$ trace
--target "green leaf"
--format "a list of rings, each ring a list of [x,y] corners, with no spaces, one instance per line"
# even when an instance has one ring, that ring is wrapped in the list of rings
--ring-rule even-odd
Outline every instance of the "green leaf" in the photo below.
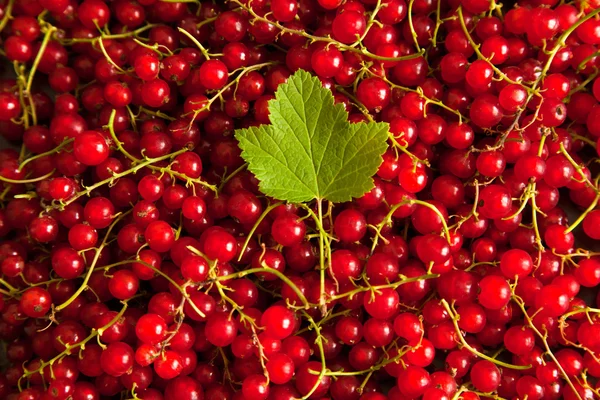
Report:
[[[236,130],[235,135],[243,152],[242,156],[249,164],[248,168],[260,180],[260,188],[263,193],[276,199],[294,203],[307,202],[314,199],[328,200],[334,202],[344,202],[363,195],[373,187],[372,178],[382,161],[382,155],[387,147],[388,127],[387,123],[349,123],[347,113],[342,104],[335,104],[331,91],[323,87],[319,79],[300,69],[276,90],[275,97],[268,103],[271,124]]]

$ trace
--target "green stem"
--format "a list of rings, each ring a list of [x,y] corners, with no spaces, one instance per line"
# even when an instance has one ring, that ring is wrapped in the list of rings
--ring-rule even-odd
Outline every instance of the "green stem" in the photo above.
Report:
[[[103,332],[108,329],[123,317],[124,313],[128,307],[127,300],[120,302],[124,305],[119,312],[110,322],[98,329],[92,329],[91,333],[84,339],[72,345],[68,345],[65,350],[48,361],[41,361],[40,365],[37,370],[33,371],[24,370],[24,374],[20,377],[18,383],[19,389],[21,389],[21,379],[26,378],[34,374],[43,371],[44,367],[50,366],[51,375],[53,375],[52,369],[52,365],[66,356],[70,355],[72,350],[78,348],[83,349],[86,343],[98,336],[102,335]]]
[[[101,254],[102,250],[106,245],[111,232],[119,221],[121,220],[133,210],[130,210],[126,212],[121,214],[115,219],[108,228],[104,238],[101,244],[96,248],[95,252],[94,257],[91,262],[86,275],[82,284],[66,301],[59,305],[55,309],[56,311],[60,311],[70,305],[87,287],[87,285],[95,269],[95,266]]]
[[[252,228],[248,234],[240,252],[240,256],[238,258],[238,262],[240,262],[243,255],[250,241],[256,230],[260,224],[269,213],[278,206],[284,204],[281,202],[277,202],[268,206],[263,212],[257,220]]]
[[[534,195],[531,196],[532,222],[533,229],[535,234],[535,242],[539,250],[543,250],[544,246],[543,246],[540,234],[537,218],[538,207],[537,207],[535,194],[536,184],[534,181],[531,185],[532,185],[532,190],[534,191]]]
[[[5,9],[5,14],[1,21],[0,22],[0,32],[2,32],[6,26],[8,22],[12,17],[12,12],[15,1],[16,0],[8,0],[8,2]]]
[[[253,19],[275,26],[276,28],[285,33],[302,36],[314,42],[318,42],[318,41],[330,43],[342,50],[356,53],[372,59],[383,61],[399,61],[413,59],[422,56],[424,52],[420,49],[417,53],[399,57],[384,57],[370,52],[366,49],[353,47],[342,43],[329,37],[317,36],[306,33],[304,30],[300,30],[290,29],[282,25],[275,21],[270,20],[257,14],[254,10],[238,0],[231,0],[232,2],[237,4],[251,15]]]
[[[566,150],[563,143],[560,143],[560,151],[575,169],[581,176],[588,186],[592,189],[598,194],[599,192],[597,185],[592,184],[592,182],[587,178],[583,172],[582,168],[573,158]]]
[[[39,49],[31,67],[26,84],[25,93],[29,101],[32,115],[33,125],[37,125],[37,116],[35,110],[35,105],[33,100],[31,96],[31,87],[33,83],[33,79],[38,66],[44,54],[52,35],[57,28],[53,26],[48,26],[47,30],[44,36]]]
[[[442,24],[441,17],[441,0],[437,0],[436,19],[436,25],[433,34],[432,41],[432,45],[435,49],[437,46],[437,37],[439,29],[440,28]]]
[[[551,350],[546,338],[547,335],[542,334],[533,322],[526,309],[524,303],[520,297],[513,295],[513,299],[517,304],[521,310],[529,326],[538,336],[542,341],[546,350],[546,352],[552,359],[556,364],[559,369],[562,376],[567,382],[570,387],[580,400],[582,400],[579,394],[560,363],[555,356]]]
[[[241,278],[251,274],[266,273],[275,275],[292,289],[299,298],[303,304],[306,309],[310,308],[310,304],[304,295],[298,287],[285,275],[279,271],[272,268],[266,267],[261,268],[252,268],[228,275],[224,276],[219,276],[214,279],[216,281],[228,280],[237,278]]]
[[[376,6],[375,7],[371,13],[367,22],[367,26],[365,30],[361,36],[353,43],[349,46],[354,47],[355,47],[362,43],[364,39],[368,34],[373,24],[376,23],[376,17],[379,11],[381,10],[382,6],[382,0],[377,0]]]
[[[480,352],[471,346],[464,338],[461,332],[460,328],[458,324],[458,319],[449,304],[444,298],[440,301],[450,316],[453,324],[455,328],[457,336],[462,345],[475,355],[479,357],[489,361],[500,366],[511,369],[522,370],[526,370],[532,367],[530,366],[532,365],[522,366],[510,364],[500,361],[488,356],[485,354]]]
[[[203,55],[206,59],[206,60],[210,60],[210,56],[208,52],[200,42],[192,35],[187,31],[184,29],[180,27],[178,27],[179,32],[183,34],[198,47]]]
[[[0,284],[4,285],[10,292],[11,293],[19,292],[18,291],[18,289],[13,286],[4,280],[5,279],[0,278]]]
[[[221,183],[219,186],[218,190],[221,191],[225,184],[235,176],[246,169],[248,167],[248,163],[244,163],[230,174],[226,176],[222,179]]]
[[[565,235],[573,231],[579,224],[583,222],[585,218],[589,213],[595,209],[600,199],[600,192],[598,193],[597,193],[594,199],[591,204],[587,207],[585,211],[579,215],[579,216],[564,232]]]
[[[410,203],[415,204],[417,204],[428,208],[435,212],[440,219],[442,223],[444,233],[446,238],[449,243],[451,242],[451,239],[447,224],[445,219],[443,215],[436,206],[433,205],[427,202],[419,200],[410,200]]]
[[[571,131],[570,130],[570,134],[573,139],[582,141],[583,142],[591,146],[595,149],[597,145],[597,143],[591,139],[587,137],[579,135]]]
[[[126,71],[116,64],[107,52],[104,46],[104,39],[101,37],[97,42],[103,55],[106,59],[116,70],[122,74],[126,74]]]
[[[165,155],[160,157],[154,158],[150,158],[146,159],[138,164],[125,171],[115,174],[113,176],[106,179],[98,182],[86,188],[65,202],[64,202],[63,206],[69,205],[75,201],[79,198],[84,195],[88,195],[94,190],[106,184],[108,184],[120,178],[128,175],[133,173],[134,174],[139,170],[145,167],[151,167],[151,165],[164,160],[169,159],[183,153],[187,152],[189,150],[187,148],[183,148],[173,153]],[[153,168],[161,169],[157,167]]]
[[[322,200],[317,198],[318,221],[319,239],[319,249],[320,281],[320,290],[319,305],[322,315],[325,315],[326,311],[325,286],[325,248],[325,241],[323,225]]]
[[[41,158],[54,154],[58,152],[63,148],[74,141],[73,137],[68,139],[66,139],[60,144],[51,150],[48,151],[43,153],[38,154],[34,156],[30,157],[22,162],[19,166],[19,170],[23,170],[24,166],[30,162],[35,160]]]
[[[107,126],[108,129],[113,141],[120,153],[124,155],[134,163],[140,162],[141,161],[132,155],[123,147],[123,143],[119,140],[114,130],[114,122],[116,115],[116,109],[112,109]]]
[[[139,34],[151,29],[160,25],[158,24],[148,24],[144,26],[135,30],[118,34],[109,34],[91,38],[74,38],[66,39],[59,41],[64,45],[70,45],[78,43],[94,43],[100,40],[112,40],[123,39],[131,37],[137,37]]]
[[[331,297],[331,301],[342,299],[347,297],[351,297],[359,293],[369,291],[377,291],[383,289],[396,289],[400,286],[408,283],[415,282],[428,279],[434,279],[439,277],[439,274],[428,274],[420,276],[407,278],[402,276],[400,280],[389,284],[366,287],[368,286],[361,286],[351,291],[336,295]]]
[[[162,173],[166,172],[170,175],[190,183],[197,183],[211,190],[215,193],[218,193],[216,186],[212,185],[197,178],[196,179],[190,178],[186,175],[172,170],[169,166],[165,167],[158,167],[151,164],[159,161],[157,158],[149,164],[144,165],[152,170]],[[109,118],[109,121],[107,126],[110,134],[118,150],[135,164],[142,163],[142,161],[131,154],[122,146],[122,142],[120,142],[114,130],[114,121],[116,113],[116,109],[113,109]],[[180,153],[174,153],[170,155],[174,157]],[[185,148],[178,151],[187,150]]]
[[[30,179],[16,180],[0,176],[0,181],[2,181],[13,184],[22,184],[35,183],[41,181],[42,181],[51,177],[54,175],[55,170],[52,170],[52,171],[42,176]]]
[[[374,227],[376,231],[376,235],[375,235],[371,249],[371,254],[373,254],[377,246],[379,238],[381,235],[380,233],[384,226],[392,221],[393,214],[401,207],[407,204],[407,202],[402,202],[393,205],[388,212],[382,221]]]
[[[302,400],[308,400],[316,390],[320,384],[321,380],[325,375],[327,371],[326,359],[322,341],[323,341],[323,337],[321,334],[321,326],[315,322],[313,318],[307,313],[303,312],[304,316],[307,320],[315,332],[316,336],[315,343],[317,345],[321,362],[321,372],[317,371],[319,376],[315,384],[311,389],[306,395],[302,397]]]
[[[415,45],[415,47],[420,54],[421,50],[421,49],[419,45],[417,36],[412,19],[413,12],[412,11],[413,5],[415,0],[410,0],[408,4],[408,21],[409,27],[413,41]]]
[[[104,271],[117,266],[135,263],[140,264],[147,268],[151,270],[165,279],[177,289],[190,305],[194,311],[200,315],[200,316],[205,317],[205,315],[190,299],[188,294],[185,289],[185,284],[183,287],[180,285],[168,275],[162,271],[138,258],[136,259],[131,259],[125,260],[103,267]]]

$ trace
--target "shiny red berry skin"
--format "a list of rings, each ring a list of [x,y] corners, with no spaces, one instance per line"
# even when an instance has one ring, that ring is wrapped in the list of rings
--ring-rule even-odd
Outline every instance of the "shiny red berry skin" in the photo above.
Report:
[[[105,137],[100,133],[96,131],[85,131],[76,137],[73,147],[74,154],[78,161],[85,165],[94,166],[99,165],[107,159],[109,155],[109,148]]]

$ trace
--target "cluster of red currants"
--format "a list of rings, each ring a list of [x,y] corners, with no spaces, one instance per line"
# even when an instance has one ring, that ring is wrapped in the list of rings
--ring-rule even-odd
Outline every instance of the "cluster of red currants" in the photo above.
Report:
[[[594,251],[600,232],[598,156],[600,148],[600,0],[520,0],[510,7],[488,0],[0,0],[0,37],[5,78],[0,80],[0,134],[15,146],[0,151],[0,336],[7,361],[0,369],[0,399],[286,400],[299,399],[366,400],[473,400],[481,398],[531,400],[583,400],[600,398],[600,253]],[[260,194],[259,182],[247,169],[233,131],[269,123],[269,102],[280,84],[300,68],[315,74],[349,113],[349,122],[385,121],[389,124],[389,145],[369,193],[349,203],[288,204]]]

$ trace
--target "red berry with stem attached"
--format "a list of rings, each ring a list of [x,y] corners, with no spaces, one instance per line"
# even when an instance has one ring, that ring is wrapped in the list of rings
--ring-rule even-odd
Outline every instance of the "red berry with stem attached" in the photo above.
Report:
[[[303,221],[301,221],[296,215],[289,213],[291,214],[285,214],[278,217],[274,220],[271,229],[271,234],[276,241],[283,246],[290,246],[301,243],[304,238],[306,227]]]
[[[48,291],[40,287],[32,287],[23,292],[19,304],[25,315],[32,318],[42,318],[50,310],[52,303],[52,299]]]
[[[558,253],[562,253],[563,254],[569,252],[573,248],[575,240],[574,235],[570,232],[566,232],[567,228],[561,225],[556,224],[550,226],[546,228],[546,232],[544,234],[544,239],[548,246]]]
[[[12,278],[16,277],[24,271],[25,267],[25,262],[21,256],[16,255],[14,256],[8,256],[2,260],[0,271],[1,269],[2,274],[8,277]]]
[[[205,326],[205,331],[206,339],[215,346],[222,347],[230,345],[236,337],[238,328],[237,322],[226,314],[221,313],[217,313],[208,320]]]
[[[239,221],[244,224],[253,224],[260,216],[262,212],[262,205],[255,195],[245,190],[239,190],[232,195],[227,202],[228,213]]]
[[[32,239],[38,242],[42,243],[46,243],[54,241],[57,237],[58,231],[58,226],[57,221],[53,218],[49,216],[42,216],[37,218],[33,219],[29,225],[29,233]]]
[[[98,238],[98,234],[96,230],[90,226],[85,224],[76,224],[69,230],[68,239],[72,247],[76,250],[83,250],[91,248],[95,246],[97,242]]]
[[[348,11],[339,14],[333,19],[332,29],[334,38],[345,44],[350,44],[358,40],[362,36],[365,31],[367,26],[365,17],[363,13]]]
[[[142,93],[141,91],[142,98],[145,104],[151,107],[157,108],[162,106],[166,104],[169,100],[170,92],[170,88],[168,84],[164,81],[160,79],[153,79],[155,80],[150,80],[144,83],[142,87]]]
[[[318,396],[324,395],[328,390],[331,384],[331,377],[325,375],[321,378],[319,374],[322,369],[320,362],[311,361],[300,366],[299,367],[296,372],[295,388],[303,395],[307,395],[316,385],[316,389],[313,391],[313,395]]]
[[[509,328],[504,335],[504,343],[507,348],[512,354],[523,355],[530,353],[533,349],[535,345],[535,337],[533,331],[529,328],[522,326],[514,326]]]
[[[30,43],[24,39],[20,37],[16,36],[11,36],[6,39],[4,44],[4,48],[6,56],[9,60],[15,62],[22,62],[22,63],[30,61],[33,55],[32,52],[32,47]]]
[[[248,26],[248,22],[245,16],[233,11],[228,11],[219,14],[214,24],[216,33],[223,37],[229,42],[237,42],[244,38],[246,34]]]
[[[86,0],[81,4],[80,4],[77,10],[77,14],[82,25],[89,29],[95,30],[104,27],[108,22],[110,18],[110,11],[107,4],[100,0]]]
[[[120,300],[125,300],[129,299],[134,296],[137,291],[139,287],[139,279],[132,271],[128,270],[120,270],[115,272],[113,276],[109,281],[108,288],[111,294],[116,298]]]
[[[147,226],[144,235],[145,239],[151,249],[160,252],[165,252],[170,250],[175,241],[175,234],[169,224],[163,221],[154,221]]]
[[[182,358],[178,352],[168,350],[163,352],[158,356],[154,362],[154,370],[157,375],[161,378],[166,380],[175,378],[180,375],[183,369],[183,362]]]
[[[194,282],[202,282],[208,277],[209,271],[209,264],[203,257],[199,256],[192,255],[184,258],[181,264],[181,274],[185,279],[189,279]]]
[[[320,78],[331,78],[335,76],[341,68],[343,63],[343,55],[338,49],[333,46],[324,46],[312,52],[311,61],[312,68]]]
[[[266,365],[267,370],[269,373],[269,377],[272,382],[281,385],[285,384],[291,380],[294,374],[295,364],[291,357],[283,353],[277,353],[270,356],[269,360]]]
[[[63,247],[56,250],[52,253],[51,260],[52,268],[57,275],[64,279],[73,279],[79,276],[85,270],[85,263],[82,257],[73,249],[69,247]]]
[[[109,199],[102,197],[98,197],[89,200],[86,204],[83,212],[85,220],[93,227],[97,229],[102,229],[108,227],[112,221],[115,211],[113,205]]]
[[[389,104],[391,97],[391,91],[389,86],[386,82],[379,78],[369,78],[360,82],[357,89],[356,95],[359,101],[370,111],[378,111],[384,108]]]
[[[117,81],[113,81],[106,84],[103,91],[104,93],[104,97],[108,103],[115,107],[126,107],[131,103],[132,99],[132,94],[130,88],[125,84]]]
[[[481,128],[492,128],[500,122],[503,116],[500,105],[496,96],[489,94],[484,94],[476,97],[473,101],[470,108],[470,117],[475,125]]]
[[[535,294],[535,307],[540,313],[542,315],[554,317],[561,315],[567,311],[569,304],[569,298],[566,292],[558,285],[551,284],[544,287]]]
[[[533,262],[531,256],[523,250],[519,249],[510,249],[501,256],[500,267],[502,272],[505,277],[511,279],[524,277],[530,274],[533,270]]]
[[[492,392],[497,389],[501,382],[501,373],[497,366],[488,360],[482,360],[477,362],[472,366],[470,374],[472,385],[478,390],[484,392]]]
[[[118,377],[125,374],[133,367],[134,359],[134,352],[130,345],[123,342],[116,342],[108,345],[106,349],[101,353],[100,364],[104,372],[112,376]]]
[[[365,309],[372,317],[385,319],[392,316],[396,313],[399,302],[399,296],[397,292],[391,289],[383,289],[378,292],[364,297],[364,305]]]

